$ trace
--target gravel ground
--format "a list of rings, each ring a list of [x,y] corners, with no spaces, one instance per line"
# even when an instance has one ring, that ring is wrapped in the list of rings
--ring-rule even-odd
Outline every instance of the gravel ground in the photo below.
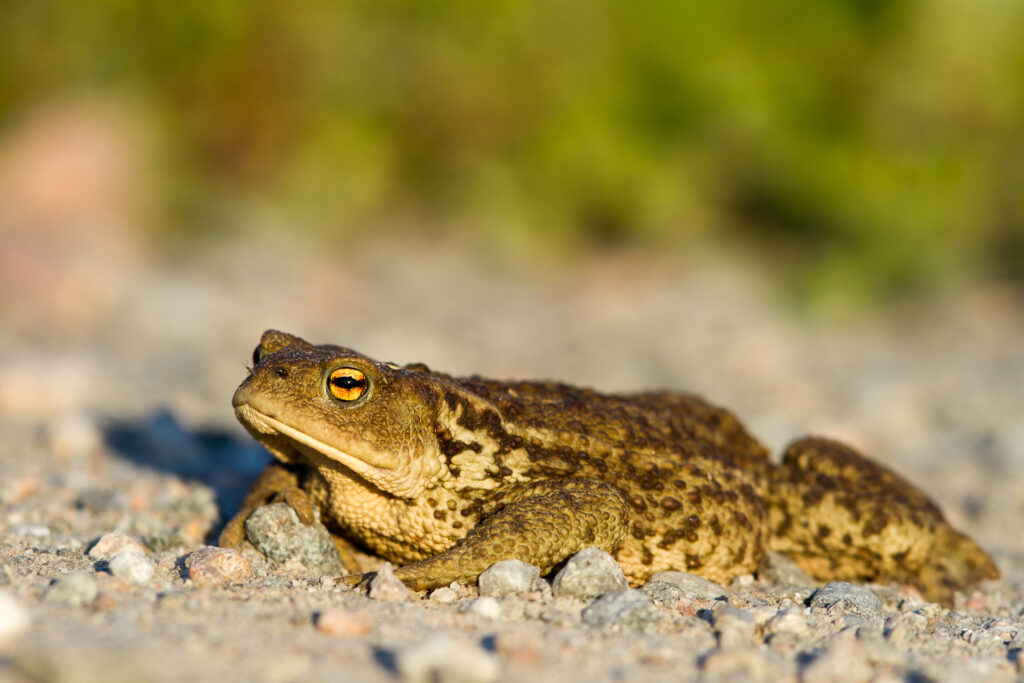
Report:
[[[87,300],[54,301],[51,287],[76,287],[40,265],[51,286],[3,293],[0,369],[0,681],[261,680],[555,681],[731,679],[735,680],[1010,680],[1024,673],[1024,494],[1024,308],[1013,294],[993,288],[960,294],[854,323],[810,323],[782,313],[754,269],[705,254],[686,264],[653,263],[626,255],[586,259],[558,272],[498,264],[425,244],[311,250],[275,242],[213,244],[201,255],[157,262],[139,254],[121,268],[80,255],[73,277],[86,279]],[[499,567],[484,584],[409,595],[383,578],[369,589],[348,590],[298,564],[205,549],[267,458],[234,422],[228,401],[261,330],[271,327],[350,346],[382,359],[423,361],[442,370],[505,377],[549,377],[616,390],[664,387],[694,390],[737,411],[752,430],[776,450],[800,434],[821,433],[849,440],[930,491],[951,520],[992,551],[1005,577],[960,595],[953,611],[926,602],[901,586],[816,585],[779,557],[760,573],[721,587],[676,573],[637,590],[623,590],[606,557],[579,557],[556,582],[536,579],[528,566]]]

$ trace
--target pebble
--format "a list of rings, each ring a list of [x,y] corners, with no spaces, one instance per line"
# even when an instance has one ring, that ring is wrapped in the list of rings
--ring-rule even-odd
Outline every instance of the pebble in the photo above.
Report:
[[[488,596],[483,596],[468,602],[463,610],[465,613],[474,614],[489,619],[498,619],[504,614],[500,603],[494,597]]]
[[[5,590],[0,590],[0,648],[12,641],[28,629],[31,621],[27,610],[14,595]]]
[[[108,566],[111,574],[116,577],[137,585],[145,585],[153,578],[155,571],[153,563],[143,555],[132,550],[125,550],[118,553],[109,560]]]
[[[674,571],[661,571],[654,574],[649,578],[648,583],[659,582],[669,583],[681,589],[688,598],[695,598],[709,600],[718,600],[727,598],[728,592],[725,588],[702,577],[684,572]]]
[[[395,576],[391,563],[385,561],[370,580],[368,587],[368,596],[372,599],[383,601],[405,601],[411,596],[409,589],[399,580]]]
[[[850,614],[868,620],[880,618],[882,610],[882,602],[869,588],[844,582],[830,582],[815,592],[811,597],[810,606],[814,609],[826,610],[828,614]]]
[[[872,679],[872,668],[868,662],[865,649],[849,631],[843,631],[830,638],[824,650],[805,665],[801,672],[801,683],[828,683],[841,680],[845,683],[862,683]]]
[[[720,648],[728,649],[748,647],[753,642],[756,626],[754,617],[747,612],[725,603],[719,603],[712,615],[712,622]]]
[[[184,563],[188,573],[188,578],[198,585],[202,586],[241,581],[251,575],[252,565],[249,559],[235,550],[211,546],[205,546],[185,557]]]
[[[285,503],[275,503],[257,508],[245,522],[246,535],[256,548],[270,559],[281,564],[291,561],[300,563],[312,574],[317,576],[345,574],[345,570],[342,564],[340,555],[327,530],[318,520],[309,525],[301,524],[293,508]]]
[[[122,552],[133,552],[145,556],[146,549],[141,542],[125,533],[120,531],[112,531],[101,536],[88,552],[88,556],[95,560],[108,560]]]
[[[429,594],[429,599],[434,602],[445,604],[453,602],[459,598],[458,593],[450,587],[446,586],[434,590]]]
[[[56,456],[67,459],[83,457],[98,451],[103,444],[103,433],[94,421],[84,415],[77,413],[67,413],[50,421],[46,427],[46,436],[50,448]]]
[[[753,648],[739,649],[715,649],[700,659],[700,671],[712,680],[719,681],[777,681],[792,678],[784,673],[787,667],[781,662]]]
[[[72,573],[57,579],[52,583],[46,592],[44,600],[50,602],[78,606],[86,605],[94,600],[98,593],[97,582],[93,574],[79,573]]]
[[[648,596],[655,605],[660,606],[674,606],[687,597],[685,591],[677,585],[663,581],[649,581],[639,589]]]
[[[898,644],[906,642],[924,630],[927,626],[928,622],[928,618],[916,612],[907,612],[894,616],[887,620],[883,631],[886,639],[893,644]]]
[[[802,608],[796,606],[779,610],[773,617],[769,619],[765,625],[765,633],[770,634],[791,633],[797,635],[805,635],[809,630],[808,618]]]
[[[818,585],[816,581],[800,568],[788,557],[775,551],[768,551],[757,572],[759,580],[772,584],[802,587],[813,587]]]
[[[394,666],[401,679],[410,683],[491,683],[501,676],[501,668],[497,656],[470,640],[445,634],[437,634],[417,644],[401,648],[394,652]]]
[[[369,613],[361,610],[354,610],[337,607],[333,607],[323,610],[315,616],[315,625],[318,630],[326,635],[352,637],[364,636],[372,630],[372,621]]]
[[[642,591],[635,589],[626,589],[603,595],[584,609],[581,616],[584,623],[593,626],[620,626],[630,628],[642,628],[659,620],[660,615],[649,599]]]
[[[497,562],[481,573],[478,579],[478,588],[481,596],[502,596],[528,592],[532,590],[535,582],[539,579],[540,573],[539,567],[517,559],[510,559]]]
[[[622,591],[628,588],[628,584],[621,568],[611,555],[604,551],[596,548],[587,548],[572,556],[554,578],[552,586],[553,594],[559,597],[570,597],[582,599],[592,599],[613,592]]]

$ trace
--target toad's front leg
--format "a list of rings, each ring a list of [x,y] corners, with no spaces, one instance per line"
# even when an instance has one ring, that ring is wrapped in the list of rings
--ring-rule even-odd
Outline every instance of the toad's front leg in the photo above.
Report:
[[[566,479],[539,483],[511,492],[503,506],[487,516],[456,544],[440,554],[395,570],[395,576],[415,591],[443,586],[455,581],[471,584],[489,566],[501,560],[518,559],[539,566],[545,574],[562,560],[587,547],[596,547],[612,553],[622,544],[628,533],[629,511],[622,492],[609,484],[591,479]],[[357,575],[347,578],[350,584],[361,577]]]

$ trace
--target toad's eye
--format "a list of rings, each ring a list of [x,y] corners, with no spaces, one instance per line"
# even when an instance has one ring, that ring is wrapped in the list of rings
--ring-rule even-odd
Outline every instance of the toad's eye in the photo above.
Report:
[[[328,381],[329,390],[336,399],[348,402],[357,400],[366,392],[369,382],[365,374],[360,370],[353,368],[340,368],[331,372]]]
[[[254,350],[252,356],[252,360],[254,365],[258,364],[267,354],[265,350],[262,345],[257,345]]]

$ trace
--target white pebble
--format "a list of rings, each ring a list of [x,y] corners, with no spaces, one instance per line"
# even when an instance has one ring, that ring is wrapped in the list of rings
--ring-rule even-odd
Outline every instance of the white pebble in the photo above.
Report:
[[[469,602],[464,610],[466,613],[473,614],[489,619],[499,619],[502,615],[502,608],[500,604],[494,597],[487,596],[483,596]]]
[[[385,562],[377,571],[369,583],[368,596],[372,599],[384,601],[402,601],[410,598],[410,591],[394,574],[393,567],[389,562]]]
[[[446,586],[437,589],[431,592],[429,598],[432,601],[440,603],[450,603],[458,599],[458,595],[455,590]]]
[[[0,589],[0,647],[15,639],[22,633],[27,630],[30,624],[30,618],[28,612],[16,598],[10,592]]]
[[[436,635],[418,644],[398,650],[395,654],[395,665],[402,679],[411,683],[429,682],[448,683],[487,683],[497,680],[500,675],[500,664],[496,655],[484,649],[476,643],[464,639],[446,635]]]
[[[153,563],[141,554],[132,550],[127,550],[117,553],[109,562],[110,572],[116,577],[137,585],[142,585],[147,583],[153,578],[155,571]]]
[[[122,552],[127,551],[144,555],[146,551],[144,547],[139,541],[120,531],[114,531],[103,535],[88,551],[88,556],[95,560],[110,559]]]
[[[47,435],[50,448],[58,457],[67,458],[75,458],[88,455],[99,450],[103,442],[103,436],[101,431],[94,421],[83,415],[76,413],[70,413],[52,420],[47,426]]]

